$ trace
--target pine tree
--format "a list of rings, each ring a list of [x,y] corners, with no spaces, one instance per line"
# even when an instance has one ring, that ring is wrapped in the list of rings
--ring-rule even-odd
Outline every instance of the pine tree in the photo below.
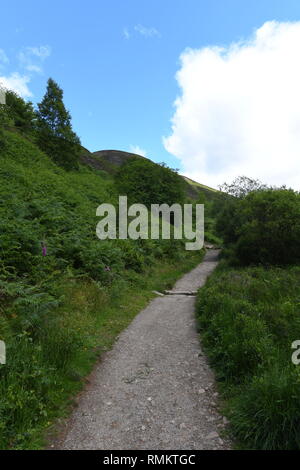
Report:
[[[37,134],[38,144],[42,150],[46,152],[57,164],[68,170],[77,168],[80,151],[80,141],[78,137],[72,130],[71,119],[70,113],[67,111],[63,102],[63,91],[54,80],[50,78],[47,84],[47,89],[42,102],[38,104],[37,119]]]

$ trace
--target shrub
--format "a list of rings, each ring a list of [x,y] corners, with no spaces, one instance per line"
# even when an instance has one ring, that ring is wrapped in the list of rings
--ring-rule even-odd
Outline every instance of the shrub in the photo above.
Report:
[[[291,190],[280,189],[282,190],[271,190],[260,192],[251,193],[245,198],[241,207],[241,220],[243,220],[243,225],[238,229],[239,235],[236,247],[236,253],[240,261],[244,264],[275,264],[279,265],[290,264],[297,264],[300,260],[300,195]]]
[[[257,264],[269,264],[276,265],[295,264],[300,261],[300,194],[288,189],[270,189],[252,192],[242,199],[230,199],[218,219],[217,228],[227,245],[232,247],[233,257],[242,265]]]
[[[117,186],[119,194],[128,196],[130,204],[136,203],[140,203],[149,207],[153,204],[161,204],[165,203],[171,205],[174,203],[183,203],[184,199],[184,183],[181,177],[173,170],[162,164],[156,164],[144,158],[130,158],[120,169],[116,178]]]

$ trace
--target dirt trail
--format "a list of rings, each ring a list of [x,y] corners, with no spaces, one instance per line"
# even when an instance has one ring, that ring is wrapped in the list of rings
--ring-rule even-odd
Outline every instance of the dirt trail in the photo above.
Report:
[[[141,312],[121,335],[113,348],[95,368],[90,385],[81,396],[78,406],[67,423],[64,435],[55,447],[62,449],[102,449],[107,450],[128,449],[163,450],[174,449],[178,450],[201,449],[229,449],[229,444],[219,435],[224,427],[224,420],[219,414],[216,407],[217,396],[214,389],[214,378],[200,347],[195,325],[194,313],[195,297],[175,294],[156,298]],[[203,285],[207,277],[217,265],[218,251],[210,250],[200,265],[177,282],[172,291],[193,291]]]

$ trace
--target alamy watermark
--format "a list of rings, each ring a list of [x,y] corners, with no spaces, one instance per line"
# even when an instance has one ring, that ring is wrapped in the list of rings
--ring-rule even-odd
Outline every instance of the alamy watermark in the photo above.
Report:
[[[110,239],[131,239],[135,240],[140,239],[181,239],[190,240],[185,243],[185,250],[200,250],[204,244],[204,204],[195,204],[195,220],[193,220],[193,204],[174,204],[170,206],[167,204],[152,204],[150,211],[144,204],[134,204],[128,207],[127,200],[127,196],[119,196],[119,205],[118,210],[111,204],[105,203],[98,206],[96,216],[103,217],[97,225],[96,230],[97,237],[101,240]]]
[[[6,364],[6,346],[4,341],[0,340],[0,364]]]
[[[6,103],[6,92],[4,88],[0,86],[0,105],[5,105]]]
[[[298,365],[300,364],[300,340],[296,340],[292,343],[291,348],[294,349],[295,349],[291,357],[293,364]]]

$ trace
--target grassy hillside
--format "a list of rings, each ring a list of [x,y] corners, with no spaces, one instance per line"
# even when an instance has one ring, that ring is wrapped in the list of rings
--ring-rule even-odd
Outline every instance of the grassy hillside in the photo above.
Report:
[[[138,157],[144,159],[146,157],[128,152],[116,150],[104,150],[98,151],[92,153],[88,151],[82,153],[81,157],[81,161],[91,167],[97,169],[101,169],[112,175],[116,174],[120,166],[124,165],[129,159]],[[209,200],[214,200],[219,193],[219,191],[194,181],[189,178],[182,176],[187,197],[196,200],[198,199],[200,195],[204,195]]]
[[[187,184],[188,185],[187,190],[189,193],[193,192],[195,198],[198,198],[200,194],[203,194],[206,198],[208,200],[215,200],[218,195],[220,195],[220,191],[197,182],[185,176],[181,176]]]
[[[5,131],[5,146],[0,155],[0,247],[1,253],[0,276],[0,338],[7,344],[7,365],[0,365],[0,448],[38,448],[41,444],[41,435],[51,424],[55,418],[64,414],[68,407],[69,399],[82,385],[82,380],[97,356],[112,344],[116,336],[153,295],[151,290],[169,287],[184,271],[189,269],[200,260],[201,254],[184,250],[184,244],[180,241],[124,240],[100,241],[95,236],[97,206],[105,201],[116,204],[118,196],[112,176],[103,170],[96,170],[82,164],[77,171],[66,171],[55,164],[27,138],[15,132]]]

